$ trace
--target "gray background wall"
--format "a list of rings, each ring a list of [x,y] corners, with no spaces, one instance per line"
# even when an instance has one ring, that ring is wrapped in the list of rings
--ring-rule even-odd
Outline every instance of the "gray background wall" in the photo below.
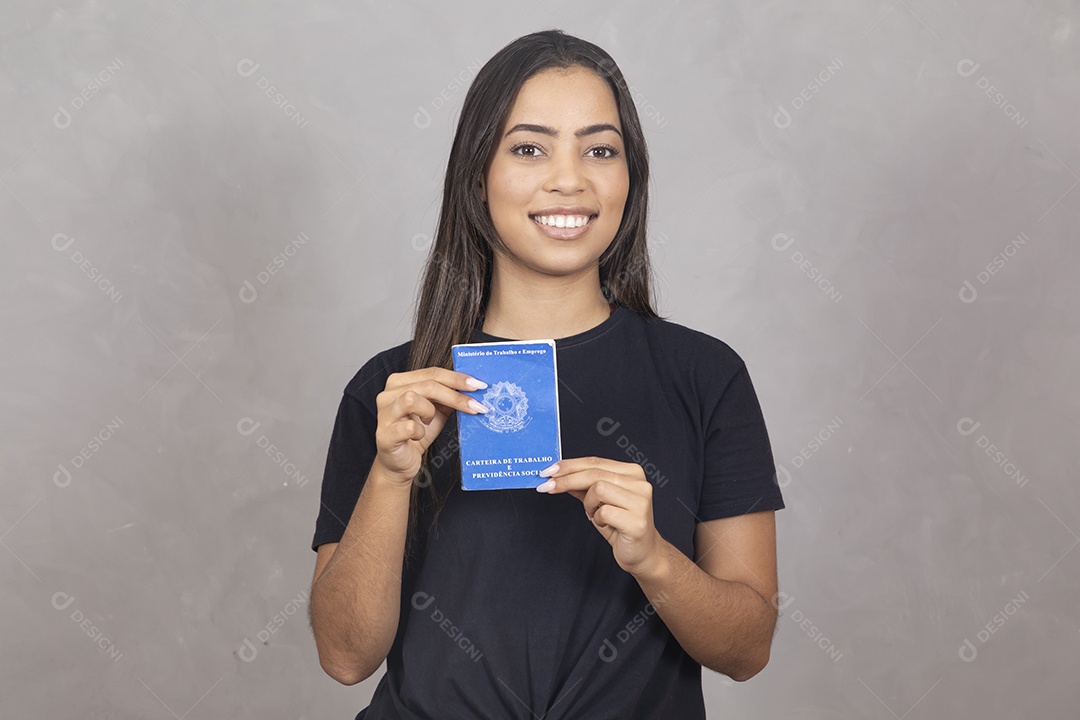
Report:
[[[749,2],[574,6],[571,2],[441,4],[242,2],[7,2],[0,6],[2,277],[0,588],[4,717],[353,717],[381,676],[348,688],[322,674],[305,615],[314,556],[309,547],[330,429],[343,385],[372,353],[408,339],[412,298],[435,219],[452,132],[466,87],[482,63],[515,36],[554,26],[597,42],[618,60],[635,92],[654,167],[651,238],[662,285],[661,308],[671,319],[724,338],[744,356],[760,393],[789,507],[777,514],[782,612],[770,666],[746,685],[706,671],[705,690],[712,716],[791,718],[1075,717],[1078,622],[1077,358],[1078,183],[1078,7],[1070,2]]]

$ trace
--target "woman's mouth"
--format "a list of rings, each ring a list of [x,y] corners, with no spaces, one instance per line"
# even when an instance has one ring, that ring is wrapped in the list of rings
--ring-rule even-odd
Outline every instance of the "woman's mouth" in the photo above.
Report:
[[[543,234],[556,239],[575,239],[583,235],[588,231],[597,215],[546,215],[542,216],[530,215],[530,218]]]

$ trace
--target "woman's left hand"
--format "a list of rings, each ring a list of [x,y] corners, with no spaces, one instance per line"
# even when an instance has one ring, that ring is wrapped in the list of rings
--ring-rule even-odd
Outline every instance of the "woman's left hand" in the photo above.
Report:
[[[543,484],[536,490],[552,494],[567,492],[582,501],[586,515],[595,527],[612,546],[615,559],[623,570],[632,574],[640,572],[654,561],[660,550],[660,536],[654,525],[652,497],[653,486],[647,479],[641,465],[592,456],[560,460],[554,465],[555,471],[549,475],[549,482]]]

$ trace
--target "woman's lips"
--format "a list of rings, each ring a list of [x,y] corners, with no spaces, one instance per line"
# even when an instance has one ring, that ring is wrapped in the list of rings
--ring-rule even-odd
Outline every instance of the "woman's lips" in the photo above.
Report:
[[[531,222],[544,234],[555,239],[570,240],[579,238],[587,232],[591,227],[592,222],[596,219],[596,215],[592,215],[585,224],[579,227],[560,227],[545,225],[530,217]]]

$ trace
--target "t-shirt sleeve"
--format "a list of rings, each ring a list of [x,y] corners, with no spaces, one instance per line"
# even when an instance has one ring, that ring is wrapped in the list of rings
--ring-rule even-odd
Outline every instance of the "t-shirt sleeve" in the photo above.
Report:
[[[312,546],[315,551],[321,543],[340,542],[377,453],[375,438],[377,426],[377,410],[374,397],[384,388],[386,371],[381,374],[374,359],[363,367],[346,388],[340,401],[329,444],[321,490],[321,499]]]
[[[762,511],[781,509],[785,506],[777,479],[775,463],[762,411],[745,363],[740,362],[738,368],[727,384],[707,420],[704,436],[704,475],[698,515],[704,521]]]

